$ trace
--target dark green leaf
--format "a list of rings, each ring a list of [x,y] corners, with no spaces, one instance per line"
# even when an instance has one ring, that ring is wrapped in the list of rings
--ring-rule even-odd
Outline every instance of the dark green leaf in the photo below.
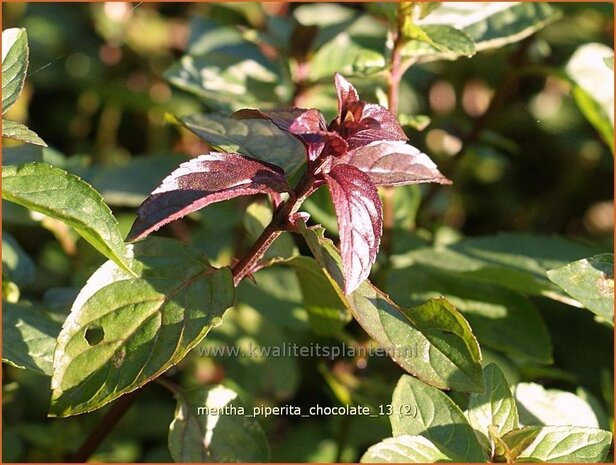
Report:
[[[591,463],[604,461],[611,445],[612,436],[610,432],[594,428],[586,428],[567,426],[543,426],[534,441],[520,455],[518,462],[538,461],[550,463]]]
[[[506,379],[504,375],[497,365],[491,363],[484,368],[485,393],[472,393],[469,398],[467,416],[471,425],[479,435],[479,439],[485,449],[490,450],[490,427],[500,438],[506,433],[518,427],[518,413],[516,404]]]
[[[152,238],[133,245],[132,251],[135,257],[131,265],[138,277],[130,275],[111,262],[105,264],[94,273],[75,301],[58,340],[54,361],[54,372],[52,380],[52,402],[50,414],[54,416],[67,416],[94,410],[124,394],[144,385],[177,363],[218,323],[225,310],[233,304],[234,292],[231,272],[228,268],[214,269],[198,251],[171,239]]]
[[[35,267],[33,262],[13,236],[10,233],[2,232],[2,262],[3,278],[7,278],[11,280],[16,284],[21,287],[25,286],[31,283],[35,275]]]
[[[440,388],[460,389],[464,391],[483,391],[483,383],[480,362],[481,358],[478,344],[467,323],[454,307],[444,299],[434,299],[418,307],[407,309],[401,309],[384,294],[367,281],[354,292],[346,297],[347,301],[355,318],[371,337],[381,345],[397,363],[410,373],[428,383]],[[327,272],[332,282],[342,289],[343,280],[340,269],[340,256],[333,243],[324,237],[322,228],[307,228],[300,224],[300,229],[315,258]]]
[[[361,458],[361,462],[368,463],[425,463],[450,462],[454,461],[442,452],[428,439],[422,436],[401,435],[393,438],[388,438],[381,442],[369,448]]]
[[[428,439],[440,450],[455,461],[466,462],[485,462],[487,458],[476,438],[472,428],[459,408],[446,394],[433,387],[429,386],[414,378],[404,375],[400,379],[393,393],[392,404],[393,413],[390,417],[393,436],[412,435],[420,435]]]
[[[423,265],[414,265],[399,269],[395,267],[388,274],[387,289],[394,300],[404,306],[420,304],[428,299],[443,296],[459,310],[469,322],[481,345],[513,356],[541,363],[550,363],[552,359],[552,347],[550,333],[539,311],[529,299],[515,292],[467,278],[465,274],[453,273]]]
[[[283,168],[288,178],[292,176],[305,163],[306,157],[305,149],[301,142],[291,135],[279,129],[271,122],[259,119],[247,119],[239,120],[212,114],[197,114],[178,118],[182,124],[216,149],[226,152],[236,152]]]
[[[25,80],[28,63],[28,46],[26,30],[24,29],[13,28],[2,31],[2,114],[4,115],[17,100],[21,94]],[[6,124],[5,120],[2,124]]]
[[[570,263],[563,267],[547,271],[548,278],[560,287],[568,294],[577,300],[594,313],[613,326],[614,312],[614,254],[601,254]]]
[[[409,259],[430,267],[439,268],[466,278],[497,285],[531,295],[540,295],[564,302],[571,302],[571,299],[562,292],[546,277],[546,271],[593,254],[594,249],[585,245],[556,236],[551,237],[526,234],[507,234],[503,234],[466,239],[445,247],[425,248],[411,252],[407,255]],[[405,260],[401,258],[397,260],[400,264]]]
[[[74,228],[81,236],[105,256],[126,268],[126,249],[118,228],[117,221],[100,195],[88,184],[78,177],[47,164],[34,162],[19,166],[7,166],[2,169],[2,195],[4,199],[59,220]]]
[[[239,413],[244,407],[239,400],[237,393],[219,384],[219,386],[176,392],[177,406],[174,420],[171,424],[168,438],[169,450],[174,461],[179,462],[266,462],[269,457],[269,448],[265,434],[256,420],[245,416],[253,413],[246,410],[245,415]]]
[[[40,146],[47,146],[47,144],[33,131],[23,124],[15,121],[3,119],[2,124],[2,137],[13,139]]]
[[[3,361],[20,368],[30,370],[43,375],[51,376],[52,372],[53,358],[56,340],[62,325],[49,317],[42,309],[21,303],[17,304],[3,301],[2,306],[2,321],[3,327],[2,350],[2,357]]]

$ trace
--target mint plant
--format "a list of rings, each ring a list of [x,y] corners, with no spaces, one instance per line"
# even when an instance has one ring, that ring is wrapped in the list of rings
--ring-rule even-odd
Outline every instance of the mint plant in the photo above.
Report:
[[[427,156],[405,142],[407,138],[393,115],[386,108],[359,100],[356,89],[341,75],[336,74],[335,79],[338,101],[338,114],[328,126],[322,114],[317,109],[301,109],[262,111],[249,109],[236,112],[233,117],[240,119],[261,118],[269,119],[279,128],[297,137],[306,147],[307,166],[304,174],[293,190],[286,182],[283,168],[235,153],[209,153],[184,164],[164,181],[139,208],[138,217],[129,234],[128,240],[140,239],[167,223],[213,203],[240,196],[262,193],[275,195],[285,193],[289,195],[289,199],[278,204],[272,220],[247,256],[241,259],[232,269],[235,285],[252,272],[264,253],[282,231],[296,229],[298,222],[307,217],[298,212],[302,204],[320,185],[327,184],[338,218],[345,293],[350,294],[367,278],[376,258],[382,231],[382,207],[376,186],[392,186],[430,182],[449,183]]]
[[[182,92],[179,103],[144,106],[162,113],[194,156],[186,158],[155,155],[125,160],[126,154],[64,157],[23,124],[4,118],[16,114],[29,69],[27,31],[16,27],[3,32],[3,138],[2,194],[4,203],[3,262],[3,394],[8,398],[4,444],[15,444],[9,459],[33,459],[17,446],[37,441],[26,427],[12,428],[13,403],[46,376],[44,413],[53,425],[54,461],[105,461],[105,442],[121,436],[134,408],[140,427],[157,427],[163,417],[166,455],[147,458],[181,462],[284,461],[284,450],[298,451],[309,443],[309,459],[324,462],[602,462],[611,451],[613,392],[609,369],[586,378],[570,366],[579,364],[557,335],[579,317],[594,344],[613,332],[613,251],[604,244],[518,231],[465,236],[456,216],[475,187],[467,172],[489,179],[505,151],[522,151],[514,141],[488,126],[523,77],[549,76],[546,87],[564,83],[596,139],[579,149],[585,164],[596,157],[597,145],[613,151],[613,117],[608,86],[594,92],[591,75],[614,79],[605,45],[585,44],[558,70],[542,63],[551,36],[534,38],[564,14],[550,3],[371,3],[354,10],[335,4],[308,4],[271,14],[258,4],[212,5],[211,17],[194,16],[183,57],[170,64],[163,77]],[[510,63],[483,113],[475,118],[416,114],[419,81],[428,77],[439,82],[443,62],[486,63],[499,51]],[[119,34],[118,24],[140,11],[139,6],[95,9],[97,31],[109,41],[100,56],[112,62],[122,39],[139,55],[141,34]],[[447,145],[440,132],[459,123],[459,148],[448,155],[421,148],[424,130]],[[301,424],[312,404],[370,413],[329,417],[326,430],[312,418]],[[101,111],[101,128],[114,119],[115,100]],[[300,348],[300,359],[270,352],[281,348]],[[42,232],[50,239],[36,258],[32,251]],[[302,349],[329,348],[327,354],[305,356]],[[87,107],[95,100],[88,95],[78,104]],[[168,408],[161,417],[149,418],[160,407]],[[334,355],[340,346],[353,354]],[[231,23],[216,22],[230,15]]]
[[[495,364],[489,364],[483,369],[487,387],[484,393],[474,393],[469,396],[468,409],[464,412],[443,392],[427,386],[408,376],[402,376],[394,390],[390,420],[394,436],[370,448],[362,458],[362,462],[385,462],[416,463],[439,462],[504,462],[508,463],[561,462],[600,462],[605,460],[612,440],[612,433],[596,428],[575,426],[520,424],[518,408],[505,376]],[[416,406],[413,412],[408,411],[407,406]]]

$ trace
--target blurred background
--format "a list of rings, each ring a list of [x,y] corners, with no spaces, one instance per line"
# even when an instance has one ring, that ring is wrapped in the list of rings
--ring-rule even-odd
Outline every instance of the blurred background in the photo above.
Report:
[[[336,111],[332,74],[344,69],[367,101],[383,101],[383,87],[379,77],[355,77],[344,56],[331,48],[343,33],[360,35],[363,49],[383,50],[387,26],[372,4],[241,3],[3,3],[3,28],[26,27],[30,48],[30,64],[23,96],[6,116],[26,123],[50,146],[42,151],[21,145],[4,164],[41,159],[81,176],[100,191],[127,233],[141,201],[179,162],[208,150],[206,143],[171,122],[168,116],[210,111],[228,113],[240,107],[286,106],[319,107],[330,119]],[[425,186],[396,193],[398,223],[393,252],[402,255],[420,243],[507,232],[562,235],[607,251],[613,250],[613,157],[609,147],[572,96],[571,84],[549,70],[563,70],[578,48],[593,41],[613,48],[613,4],[580,2],[556,4],[563,17],[523,42],[452,62],[440,61],[412,67],[401,84],[400,114],[411,143],[426,152],[455,184],[448,188]],[[370,372],[362,372],[366,361],[300,359],[218,360],[190,355],[171,374],[186,386],[224,381],[235,383],[249,402],[302,405],[335,405],[347,396],[357,403],[387,404],[400,370],[387,359],[371,362]],[[606,425],[613,410],[613,347],[611,330],[594,322],[591,314],[550,300],[530,298],[545,321],[552,339],[554,364],[536,363],[496,350],[490,356],[502,363],[512,378],[579,392],[598,405]],[[67,419],[48,419],[49,379],[3,365],[3,461],[63,461],[80,445],[106,410]],[[33,277],[21,290],[23,296],[65,316],[78,290],[104,259],[62,224],[33,218],[25,210],[3,202],[3,228],[14,236],[32,261]],[[232,310],[207,344],[253,340],[265,345],[290,340],[306,343],[318,339],[307,330],[299,287],[290,270],[272,268],[258,274],[259,287],[242,284],[240,301],[251,302]],[[275,461],[356,461],[368,445],[390,435],[388,420],[339,417],[301,419],[274,417],[263,420]],[[172,86],[164,76],[189,49],[206,51],[214,40],[232,47],[255,47],[268,61],[255,72],[280,74],[276,88],[246,92],[242,100],[227,99],[226,93],[201,95]],[[92,460],[168,462],[166,438],[176,403],[159,385],[151,383]],[[250,242],[243,228],[244,199],[213,206],[164,230],[205,250],[215,263],[225,264]],[[335,233],[336,224],[327,195],[320,191],[307,207],[313,218]],[[298,83],[298,70],[288,65],[289,59],[313,62],[313,75]],[[214,75],[235,84],[234,78],[215,67]],[[386,289],[405,303],[402,290]],[[289,32],[298,23],[301,33]]]

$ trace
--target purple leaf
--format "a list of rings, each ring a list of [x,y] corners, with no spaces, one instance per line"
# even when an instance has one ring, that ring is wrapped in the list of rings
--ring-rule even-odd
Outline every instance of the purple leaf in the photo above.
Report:
[[[210,152],[182,164],[163,181],[140,206],[137,217],[126,240],[133,241],[142,238],[166,224],[213,203],[241,196],[263,193],[271,194],[290,191],[290,187],[286,183],[283,170],[278,167],[235,153],[226,153]]]
[[[346,115],[338,127],[336,127],[336,121],[333,122],[333,126],[329,130],[336,130],[347,142],[350,149],[355,149],[380,140],[399,141],[407,141],[407,137],[401,128],[394,115],[385,108],[379,105],[359,101],[351,103],[348,107]]]
[[[345,118],[347,109],[350,103],[359,101],[358,93],[353,85],[348,80],[338,73],[336,73],[334,78],[338,99],[338,106],[339,122]]]
[[[430,183],[451,184],[451,181],[444,176],[438,171],[437,167],[427,155],[416,148],[401,141],[379,141],[349,152],[334,161],[334,165],[339,164],[348,164],[356,167],[368,175],[377,186],[396,186],[421,183]]]
[[[405,141],[407,138],[394,115],[385,108],[379,105],[367,103],[359,99],[356,89],[342,76],[336,72],[335,83],[338,96],[338,107],[339,113],[336,119],[330,124],[329,129],[338,132],[342,138],[346,140],[350,149],[355,149],[379,140]]]
[[[377,254],[382,230],[382,206],[376,187],[367,174],[352,165],[341,164],[334,167],[329,173],[324,175],[331,194],[338,221],[341,253],[343,262],[343,271],[345,278],[345,292],[348,294],[354,291],[368,276]]]
[[[246,109],[240,110],[233,114],[233,117],[239,119],[249,119],[253,118],[268,119],[279,128],[296,136],[306,147],[309,160],[315,160],[323,151],[327,146],[327,153],[334,156],[339,156],[343,154],[347,151],[348,147],[347,143],[336,133],[328,132],[326,122],[322,114],[317,109],[311,109],[291,108],[293,109],[263,111],[251,109]]]

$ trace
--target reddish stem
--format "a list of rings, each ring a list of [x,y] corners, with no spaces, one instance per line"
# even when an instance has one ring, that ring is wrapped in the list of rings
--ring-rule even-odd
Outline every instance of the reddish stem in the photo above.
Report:
[[[237,287],[244,277],[250,274],[257,268],[258,262],[281,233],[289,228],[289,221],[292,215],[296,213],[305,199],[315,190],[316,179],[315,174],[320,165],[316,163],[309,163],[306,172],[299,182],[290,198],[279,206],[274,213],[272,220],[266,227],[259,237],[247,253],[232,267],[232,271],[234,279],[234,285]]]

